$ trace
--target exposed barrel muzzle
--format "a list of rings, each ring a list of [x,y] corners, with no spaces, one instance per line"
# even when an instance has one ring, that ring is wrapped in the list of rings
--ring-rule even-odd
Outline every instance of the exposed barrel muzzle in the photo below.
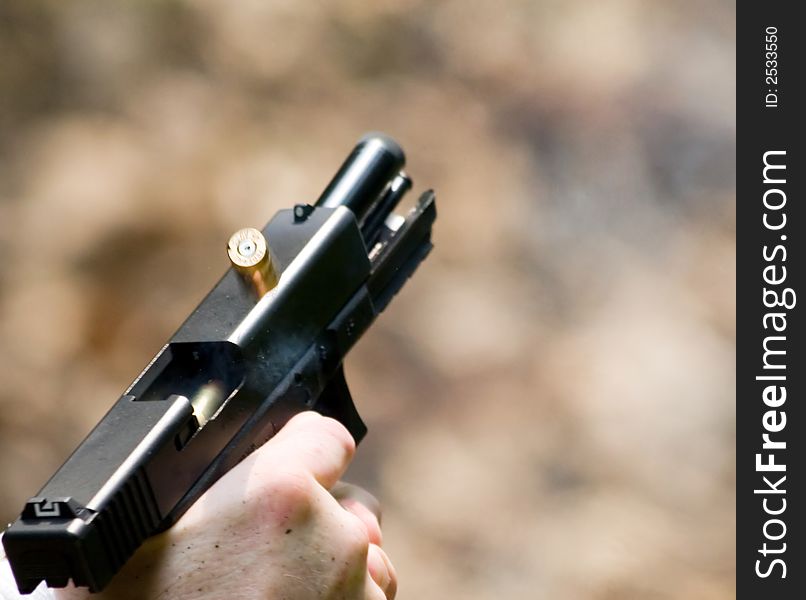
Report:
[[[359,142],[316,202],[316,206],[331,208],[346,206],[356,215],[357,220],[361,222],[375,202],[405,165],[405,156],[399,145],[388,136],[378,133],[372,133],[362,137]]]

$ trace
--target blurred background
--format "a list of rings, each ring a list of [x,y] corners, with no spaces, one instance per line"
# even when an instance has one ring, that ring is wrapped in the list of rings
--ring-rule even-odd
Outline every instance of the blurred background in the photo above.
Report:
[[[224,246],[230,233],[243,226],[262,226],[278,209],[316,198],[356,140],[367,130],[385,130],[404,146],[416,191],[436,189],[439,213],[431,256],[348,359],[347,377],[370,432],[349,475],[384,501],[385,544],[400,573],[400,599],[717,599],[734,597],[735,3],[724,0],[586,2],[581,0],[306,2],[256,0],[132,2],[5,0],[0,4],[0,422],[0,522],[10,522],[228,267]]]

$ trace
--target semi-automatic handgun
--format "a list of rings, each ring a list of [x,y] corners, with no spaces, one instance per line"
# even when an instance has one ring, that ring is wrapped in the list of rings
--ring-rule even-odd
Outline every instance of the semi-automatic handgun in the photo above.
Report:
[[[367,431],[353,404],[342,370],[343,358],[432,249],[431,232],[436,213],[434,193],[426,190],[405,217],[392,212],[413,183],[402,169],[406,158],[398,145],[387,136],[372,134],[363,137],[314,204],[300,204],[278,212],[262,230],[245,228],[232,235],[226,249],[232,266],[39,493],[26,503],[19,518],[4,533],[3,544],[21,593],[31,593],[43,579],[49,587],[64,587],[69,582],[100,592],[146,538],[171,526],[216,480],[274,435],[297,412],[312,409],[341,421],[358,443]]]

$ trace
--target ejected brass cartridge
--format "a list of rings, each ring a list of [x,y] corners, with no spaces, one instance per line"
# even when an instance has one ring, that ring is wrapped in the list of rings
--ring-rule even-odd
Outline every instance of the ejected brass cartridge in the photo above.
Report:
[[[228,244],[228,255],[234,268],[253,289],[259,299],[277,285],[278,277],[274,266],[266,239],[260,231],[254,228],[244,228],[234,233],[230,238]]]

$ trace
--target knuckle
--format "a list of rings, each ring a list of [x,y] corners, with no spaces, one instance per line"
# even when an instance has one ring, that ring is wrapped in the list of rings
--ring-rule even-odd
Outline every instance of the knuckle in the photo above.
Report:
[[[354,454],[356,446],[353,437],[345,427],[339,421],[312,411],[306,411],[295,416],[283,429],[288,433],[283,437],[286,447],[292,447],[297,451],[304,451],[332,455],[334,448],[351,458]]]
[[[346,511],[342,522],[343,538],[342,543],[346,553],[353,557],[361,559],[365,559],[369,549],[370,541],[368,532],[366,527],[362,520],[358,517]]]
[[[345,454],[351,457],[354,453],[356,449],[355,441],[352,436],[343,424],[333,418],[325,417],[320,422],[323,432],[338,444]]]
[[[360,520],[367,532],[371,543],[380,544],[382,541],[382,533],[379,521],[376,513],[372,512],[365,504],[358,500],[349,497],[339,500],[341,505],[345,510],[354,515]]]
[[[281,470],[267,474],[264,482],[256,491],[255,495],[258,500],[258,508],[270,521],[280,524],[287,522],[298,522],[307,520],[313,509],[316,493],[315,482],[310,475],[302,471],[286,470]]]
[[[278,471],[271,475],[271,480],[267,491],[275,497],[284,499],[295,504],[307,504],[312,502],[314,491],[312,477],[303,471],[287,470],[285,471]]]
[[[311,465],[330,465],[336,463],[349,462],[355,454],[355,442],[344,426],[334,419],[321,417],[316,423],[316,427],[307,430],[296,439],[295,453],[306,456],[305,463]]]
[[[310,422],[315,422],[323,417],[318,413],[312,410],[305,410],[295,415],[290,419],[286,425],[286,427],[290,426],[294,427],[297,426],[301,426]]]

